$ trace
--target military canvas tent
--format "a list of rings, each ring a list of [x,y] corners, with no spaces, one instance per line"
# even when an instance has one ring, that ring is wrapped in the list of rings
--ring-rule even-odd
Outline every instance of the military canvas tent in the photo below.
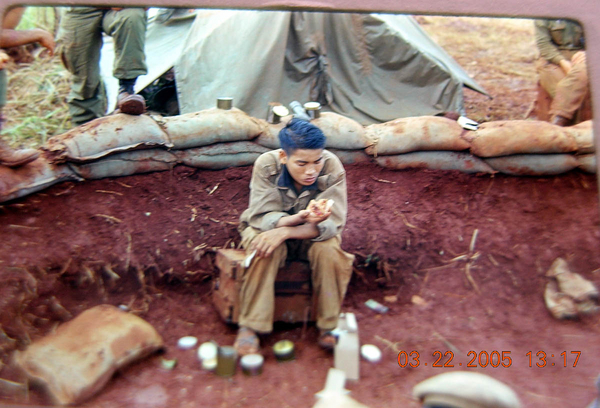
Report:
[[[440,47],[434,42],[412,17],[400,15],[302,12],[208,10],[198,10],[184,40],[179,31],[172,40],[169,55],[178,54],[174,62],[180,113],[193,112],[215,106],[217,97],[233,97],[235,106],[256,117],[266,118],[269,102],[279,102],[287,105],[292,101],[319,101],[323,108],[351,117],[363,124],[382,122],[402,117],[432,115],[447,111],[463,112],[463,85],[485,94],[483,89]],[[158,39],[165,45],[171,37],[163,27]],[[146,45],[149,60],[154,51],[151,41]],[[164,55],[160,62],[163,66],[167,61]]]

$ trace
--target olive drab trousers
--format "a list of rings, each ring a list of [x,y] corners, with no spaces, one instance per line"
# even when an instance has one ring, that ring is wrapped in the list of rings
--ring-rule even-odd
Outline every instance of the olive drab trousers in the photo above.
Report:
[[[144,49],[147,18],[144,8],[124,8],[118,11],[107,8],[85,7],[71,7],[62,18],[57,37],[58,52],[66,69],[72,74],[71,91],[67,100],[73,124],[78,125],[106,115],[107,105],[105,87],[100,75],[100,54],[103,43],[102,38],[104,32],[113,38],[115,54],[113,74],[117,79],[132,79],[147,73]]]
[[[316,324],[319,329],[330,330],[336,328],[341,307],[352,272],[352,265],[355,257],[340,248],[341,239],[338,235],[330,239],[320,242],[316,242],[309,240],[289,240],[281,245],[267,258],[254,257],[251,264],[246,270],[242,280],[240,291],[240,314],[238,320],[239,325],[250,328],[255,331],[263,333],[271,332],[273,327],[274,301],[275,303],[274,285],[279,268],[283,266],[288,257],[298,260],[308,260],[312,273],[312,281],[313,297],[316,307]],[[241,232],[242,238],[242,245],[247,251],[253,239],[259,235],[261,231],[248,227]]]

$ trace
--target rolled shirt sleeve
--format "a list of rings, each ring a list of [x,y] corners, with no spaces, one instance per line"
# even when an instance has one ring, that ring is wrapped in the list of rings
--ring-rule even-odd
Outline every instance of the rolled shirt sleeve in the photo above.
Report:
[[[259,157],[254,164],[250,186],[250,200],[248,209],[242,214],[241,221],[256,229],[264,231],[274,229],[279,219],[290,214],[283,211],[283,202],[279,191],[273,179],[277,172],[276,156],[265,154]]]
[[[535,26],[535,40],[541,57],[555,64],[559,64],[561,60],[566,59],[561,53],[559,49],[552,40],[550,33],[549,21],[545,20],[536,20],[534,24]]]

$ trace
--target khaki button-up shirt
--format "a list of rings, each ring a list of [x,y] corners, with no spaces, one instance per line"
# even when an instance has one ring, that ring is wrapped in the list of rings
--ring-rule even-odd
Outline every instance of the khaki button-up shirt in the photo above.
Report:
[[[561,19],[559,20],[536,20],[534,24],[535,28],[535,40],[541,57],[555,64],[559,64],[561,60],[570,58],[574,52],[584,49],[584,39],[582,27],[577,22]]]
[[[249,226],[262,231],[273,230],[281,217],[295,214],[304,209],[312,199],[333,199],[334,203],[330,217],[318,224],[319,235],[312,241],[322,241],[332,238],[341,233],[346,222],[347,210],[347,195],[345,171],[341,162],[333,153],[323,149],[323,156],[324,166],[315,183],[315,188],[303,189],[298,195],[295,189],[280,185],[279,181],[282,175],[283,167],[279,159],[279,149],[261,155],[254,164],[250,188],[250,203],[248,209],[243,212],[240,218],[240,229],[242,230]]]

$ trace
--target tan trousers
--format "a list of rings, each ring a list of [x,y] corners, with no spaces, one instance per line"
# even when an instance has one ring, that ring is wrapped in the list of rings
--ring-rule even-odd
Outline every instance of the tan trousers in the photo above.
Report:
[[[238,321],[240,326],[248,327],[258,332],[267,333],[272,331],[273,325],[274,303],[275,299],[274,288],[275,281],[279,268],[283,266],[289,254],[291,259],[302,260],[308,260],[312,273],[312,286],[316,307],[316,324],[319,329],[330,330],[336,327],[341,307],[352,272],[352,265],[355,257],[340,248],[341,238],[338,236],[322,242],[314,242],[310,240],[289,240],[279,246],[268,259],[255,257],[243,276],[240,291],[240,313]],[[259,230],[248,227],[242,231],[242,246],[247,250],[252,241],[260,234]]]
[[[576,116],[584,103],[590,104],[589,83],[586,63],[579,63],[574,65],[567,76],[562,69],[556,64],[551,63],[540,57],[536,64],[539,75],[540,84],[550,95],[553,99],[550,108],[550,116],[559,115],[568,119],[577,119]]]

